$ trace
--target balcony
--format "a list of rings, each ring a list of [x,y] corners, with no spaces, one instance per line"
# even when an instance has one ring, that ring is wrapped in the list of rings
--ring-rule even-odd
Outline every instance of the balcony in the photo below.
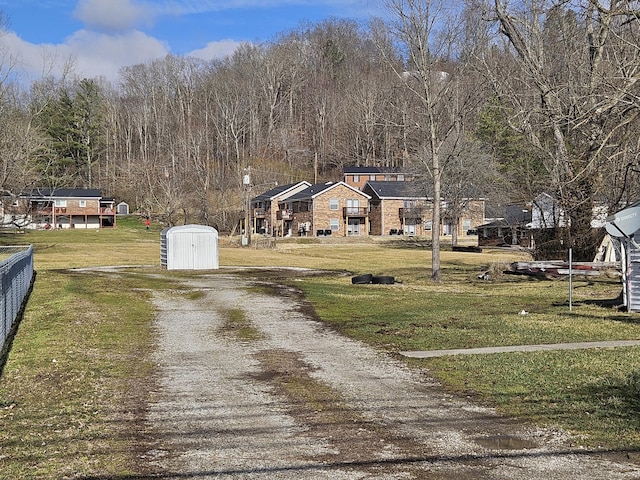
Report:
[[[399,208],[399,217],[402,221],[402,219],[422,219],[424,212],[424,207],[411,207],[409,208]]]
[[[253,211],[253,217],[256,218],[265,218],[266,216],[266,210],[263,208],[254,208]]]
[[[36,208],[31,208],[29,212],[33,215],[49,216],[53,215],[58,216],[98,216],[96,215],[112,216],[116,214],[115,208],[111,207],[100,207],[99,209],[95,207],[91,208],[85,207],[55,207],[39,206]]]
[[[368,207],[343,207],[343,218],[354,217],[367,217],[368,215]]]
[[[293,217],[293,211],[291,210],[279,210],[276,212],[276,216],[277,220],[291,220]]]

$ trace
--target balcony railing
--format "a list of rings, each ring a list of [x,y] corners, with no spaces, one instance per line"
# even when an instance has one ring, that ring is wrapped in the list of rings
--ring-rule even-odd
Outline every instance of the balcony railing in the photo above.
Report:
[[[254,208],[253,210],[253,214],[254,218],[265,218],[266,214],[266,210],[263,208]]]
[[[408,208],[399,208],[399,219],[421,219],[424,213],[424,207],[410,207]]]
[[[293,211],[291,210],[279,210],[276,212],[276,216],[277,220],[289,220],[293,218]]]
[[[112,207],[101,207],[98,209],[95,207],[91,208],[79,207],[39,207],[30,209],[30,214],[42,215],[46,216],[55,214],[56,216],[61,215],[61,216],[70,215],[116,215],[116,210]]]
[[[366,217],[368,214],[368,208],[366,207],[343,207],[343,218],[352,217]]]

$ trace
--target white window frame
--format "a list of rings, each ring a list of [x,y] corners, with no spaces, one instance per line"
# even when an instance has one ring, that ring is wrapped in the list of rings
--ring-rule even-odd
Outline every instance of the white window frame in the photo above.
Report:
[[[340,203],[338,198],[331,198],[329,202],[329,206],[330,210],[335,211],[339,210],[339,207]]]
[[[360,203],[359,199],[347,199],[347,214],[352,214],[356,215],[359,213]]]
[[[335,218],[331,218],[330,221],[330,228],[332,231],[333,232],[339,231],[340,225],[339,219]]]
[[[65,199],[56,199],[54,203],[55,205],[55,207],[59,207],[64,208],[62,207],[67,207],[67,200]]]
[[[86,208],[86,200],[79,200],[79,207],[84,208]]]

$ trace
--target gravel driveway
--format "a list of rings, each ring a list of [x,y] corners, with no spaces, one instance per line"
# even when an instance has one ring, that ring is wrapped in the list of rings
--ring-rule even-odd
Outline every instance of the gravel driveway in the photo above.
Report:
[[[597,454],[570,447],[570,438],[561,432],[521,425],[498,415],[495,411],[445,393],[433,379],[405,367],[402,363],[363,344],[341,336],[306,314],[298,292],[288,288],[269,295],[245,277],[219,273],[183,281],[189,290],[157,293],[154,300],[157,310],[159,384],[149,407],[147,431],[157,442],[157,448],[147,454],[159,478],[328,479],[585,479],[640,479],[640,469],[634,464],[614,461]]]

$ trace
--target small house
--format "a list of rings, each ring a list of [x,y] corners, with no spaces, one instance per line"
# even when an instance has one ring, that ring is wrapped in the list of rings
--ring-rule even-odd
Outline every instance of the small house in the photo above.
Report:
[[[500,208],[502,215],[490,222],[474,227],[477,231],[479,246],[520,246],[526,248],[533,248],[534,242],[530,226],[532,219],[532,214],[530,209],[519,205],[508,205]]]
[[[69,228],[84,229],[97,229],[116,226],[116,219],[115,200],[110,197],[104,197],[99,189],[64,188],[52,189],[37,188],[21,193],[13,207],[13,214],[17,217],[29,228],[54,228],[65,229]]]

